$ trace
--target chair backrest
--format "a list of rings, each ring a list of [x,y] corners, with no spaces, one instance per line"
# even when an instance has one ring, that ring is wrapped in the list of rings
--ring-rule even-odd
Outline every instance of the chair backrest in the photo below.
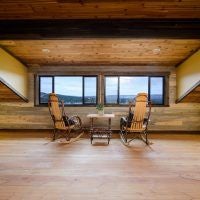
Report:
[[[133,130],[142,130],[144,129],[143,126],[145,115],[147,111],[148,97],[147,93],[138,93],[135,99],[134,118],[133,116],[133,118],[130,129]]]
[[[63,103],[60,102],[56,94],[55,93],[51,93],[49,94],[49,98],[48,105],[49,109],[52,119],[53,119],[55,128],[60,129],[61,129],[65,128],[65,124],[63,118],[64,110],[63,110],[64,108]]]

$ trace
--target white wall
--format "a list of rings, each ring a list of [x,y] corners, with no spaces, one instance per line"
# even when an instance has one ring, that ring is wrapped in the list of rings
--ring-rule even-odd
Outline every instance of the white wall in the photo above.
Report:
[[[26,98],[28,97],[28,70],[26,66],[25,66],[20,62],[4,50],[1,47],[0,49],[0,78],[7,82],[10,86],[11,86],[21,95]]]
[[[181,97],[200,80],[200,50],[194,54],[183,63],[177,67],[176,74],[177,72],[177,99],[181,98]]]

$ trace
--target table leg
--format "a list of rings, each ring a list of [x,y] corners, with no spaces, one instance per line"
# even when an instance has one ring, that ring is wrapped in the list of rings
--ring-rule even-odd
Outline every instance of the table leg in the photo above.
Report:
[[[111,130],[111,118],[109,118],[108,123],[108,129]]]
[[[90,118],[90,137],[91,143],[92,145],[93,137],[93,118]]]
[[[109,144],[111,135],[111,118],[109,118],[108,121],[108,135],[107,136],[108,140],[108,144]]]

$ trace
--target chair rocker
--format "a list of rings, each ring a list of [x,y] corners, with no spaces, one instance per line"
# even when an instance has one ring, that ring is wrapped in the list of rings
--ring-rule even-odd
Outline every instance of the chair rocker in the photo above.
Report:
[[[73,142],[80,138],[84,133],[83,131],[82,124],[80,117],[76,116],[68,117],[65,112],[64,109],[64,102],[59,100],[56,94],[55,93],[51,93],[49,94],[49,98],[48,105],[50,114],[54,124],[53,141],[61,137],[65,137],[68,142]],[[79,135],[75,137],[73,137],[75,133]]]
[[[148,123],[150,118],[151,108],[151,102],[149,101],[146,93],[138,93],[134,101],[129,103],[129,115],[125,118],[127,119],[127,123],[120,126],[120,134],[122,141],[125,145],[129,145],[130,142],[136,139],[140,139],[146,143],[148,146],[150,143],[148,139]],[[127,136],[131,134],[133,136],[130,138]],[[130,118],[131,115],[131,119]]]

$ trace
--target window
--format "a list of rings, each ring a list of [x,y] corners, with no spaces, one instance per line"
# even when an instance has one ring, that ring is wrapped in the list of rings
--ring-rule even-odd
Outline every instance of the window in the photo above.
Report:
[[[40,97],[40,103],[46,103],[48,102],[49,92],[50,94],[53,90],[52,85],[53,87],[53,78],[51,77],[41,77],[40,80],[40,94],[39,99]]]
[[[104,87],[104,93],[102,93],[104,96],[104,105],[126,105],[135,98],[136,95],[140,92],[144,92],[148,94],[148,98],[152,103],[154,105],[166,105],[168,101],[167,96],[169,95],[164,93],[168,91],[165,87],[168,87],[168,81],[165,86],[165,82],[168,80],[166,76],[115,76],[116,75],[106,76],[105,74],[104,78],[105,82]],[[37,105],[45,105],[48,103],[49,93],[55,92],[58,95],[59,99],[64,101],[65,105],[96,105],[98,100],[97,95],[97,76],[87,76],[83,75],[67,76],[47,75],[49,76],[38,76],[39,81],[37,82],[39,87],[39,91],[36,96],[36,101]]]
[[[81,105],[86,104],[88,105],[97,103],[97,77],[95,76],[50,76],[46,77],[44,76],[40,76],[39,79],[40,87],[39,103],[42,104],[47,104],[48,100],[49,93],[54,92],[58,95],[59,99],[64,101],[65,105]]]
[[[97,84],[96,77],[85,77],[84,80],[84,103],[87,104],[96,104],[97,100]]]
[[[78,77],[64,77],[60,76],[62,77],[54,77],[54,83],[55,93],[58,95],[59,99],[63,100],[65,104],[82,104],[83,102],[83,84],[82,77],[76,76]]]
[[[148,93],[148,77],[120,77],[119,80],[119,104],[127,104],[133,99],[134,99],[137,94],[138,93],[142,91]]]
[[[163,93],[164,87],[164,77],[138,76],[106,76],[105,79],[105,104],[121,104],[119,105],[127,104],[134,99],[137,94],[137,93],[142,92],[148,93],[148,97],[151,102],[152,100],[152,104],[157,105],[163,105],[164,103],[164,91]]]
[[[164,104],[163,91],[163,77],[151,77],[150,80],[150,98],[152,102],[152,104]]]
[[[111,104],[117,104],[118,102],[118,77],[106,77],[105,89],[106,103]]]

